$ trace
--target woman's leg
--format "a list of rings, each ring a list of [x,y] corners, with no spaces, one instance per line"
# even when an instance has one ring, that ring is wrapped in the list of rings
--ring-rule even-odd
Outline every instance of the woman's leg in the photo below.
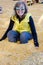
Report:
[[[11,31],[8,32],[7,36],[9,41],[13,42],[17,42],[17,41],[19,37],[19,33],[16,31],[11,30]]]
[[[20,42],[23,43],[27,43],[29,42],[27,41],[32,39],[32,34],[28,32],[22,32],[20,36]]]

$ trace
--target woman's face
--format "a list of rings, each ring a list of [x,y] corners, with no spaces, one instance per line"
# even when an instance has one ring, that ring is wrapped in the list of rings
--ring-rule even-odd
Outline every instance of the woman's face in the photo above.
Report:
[[[25,9],[24,4],[20,4],[17,8],[16,6],[16,12],[19,17],[22,17],[25,11]]]

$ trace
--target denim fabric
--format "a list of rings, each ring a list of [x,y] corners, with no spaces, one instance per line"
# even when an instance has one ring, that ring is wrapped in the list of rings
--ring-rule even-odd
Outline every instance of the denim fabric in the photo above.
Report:
[[[20,34],[16,31],[11,30],[11,31],[8,32],[7,36],[9,41],[13,42],[17,42],[18,39],[19,41],[19,38]]]
[[[11,30],[11,31],[8,32],[7,36],[9,41],[13,42],[17,42],[19,39],[21,43],[27,43],[28,41],[28,40],[32,39],[32,34],[31,34],[28,32],[23,32],[20,34],[16,31]]]
[[[20,42],[23,43],[28,43],[28,41],[32,39],[32,34],[28,32],[22,32],[20,36]]]

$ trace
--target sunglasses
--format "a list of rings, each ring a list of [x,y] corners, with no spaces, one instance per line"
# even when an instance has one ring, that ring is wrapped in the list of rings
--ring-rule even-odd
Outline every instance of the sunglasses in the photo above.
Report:
[[[25,10],[25,8],[16,7],[16,10],[21,10],[19,9],[24,10]]]

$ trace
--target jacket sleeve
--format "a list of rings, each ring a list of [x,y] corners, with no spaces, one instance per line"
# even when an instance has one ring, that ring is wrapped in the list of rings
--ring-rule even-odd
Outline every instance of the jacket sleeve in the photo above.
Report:
[[[11,30],[12,30],[14,23],[14,21],[10,20],[10,22],[8,28],[1,39],[0,40],[0,41],[4,40],[7,36],[7,33]]]
[[[33,19],[30,15],[29,20],[31,22],[29,22],[32,34],[34,42],[34,45],[39,47],[39,45],[37,35],[34,23]]]

